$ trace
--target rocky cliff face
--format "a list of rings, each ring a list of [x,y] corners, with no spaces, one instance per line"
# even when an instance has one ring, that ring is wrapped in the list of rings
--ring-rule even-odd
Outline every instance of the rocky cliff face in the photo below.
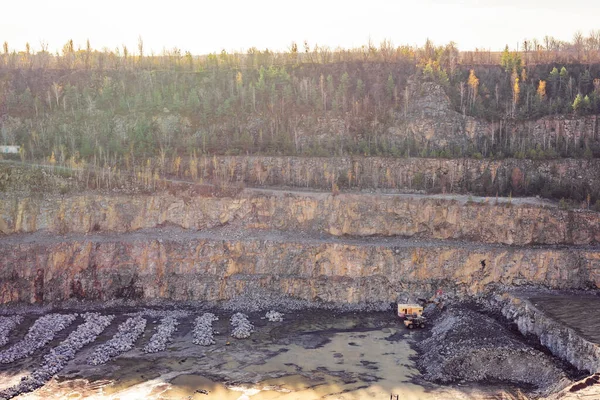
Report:
[[[531,285],[552,288],[583,289],[600,287],[600,214],[589,211],[562,210],[538,199],[471,199],[465,196],[436,195],[303,192],[254,188],[244,190],[232,196],[212,197],[189,190],[140,194],[109,194],[98,191],[84,194],[36,196],[33,190],[4,193],[0,199],[0,302],[44,302],[76,298],[97,299],[130,298],[190,300],[227,300],[248,289],[260,288],[313,301],[350,302],[392,301],[402,292],[429,294],[439,288],[463,295],[485,292],[499,285],[509,287]],[[300,187],[307,172],[315,171],[316,182],[332,181],[328,171],[343,167],[364,172],[353,175],[379,183],[376,171],[400,165],[436,169],[446,161],[368,159],[357,165],[350,159],[231,158],[205,160],[212,167],[204,172],[225,179],[260,180],[260,184],[291,182]],[[461,170],[476,170],[484,164],[459,163],[451,164]],[[556,173],[559,177],[576,171],[572,160],[564,160],[565,171]],[[579,172],[588,180],[595,164],[591,162]],[[318,176],[315,168],[324,168],[327,173]],[[407,173],[399,169],[396,178]],[[490,172],[491,161],[484,166]]]
[[[560,142],[571,146],[583,142],[596,142],[599,138],[599,121],[597,116],[582,117],[566,116],[549,116],[538,120],[524,121],[508,119],[492,122],[460,114],[454,110],[448,97],[440,85],[430,82],[426,82],[419,85],[412,85],[410,92],[410,105],[407,115],[399,120],[396,125],[388,130],[393,137],[411,137],[418,143],[422,144],[426,143],[435,148],[443,148],[453,144],[462,145],[488,140],[490,145],[509,138],[513,141],[527,141],[531,146],[539,145],[543,147]]]
[[[197,164],[197,175],[201,182],[214,182],[226,184],[243,183],[250,186],[287,186],[305,188],[330,190],[335,182],[341,188],[425,190],[429,192],[481,192],[487,185],[492,192],[508,193],[507,186],[516,194],[541,179],[550,187],[566,187],[575,188],[582,185],[593,188],[598,186],[597,178],[600,174],[600,160],[565,159],[541,161],[512,159],[500,160],[404,158],[358,157],[335,157],[327,158],[220,156],[200,158]],[[190,170],[188,165],[181,170]],[[533,192],[541,193],[539,188]]]
[[[516,286],[533,285],[563,289],[600,287],[600,253],[597,249],[521,248],[512,246],[455,244],[443,242],[416,242],[396,239],[387,241],[363,239],[308,238],[304,235],[275,232],[251,232],[235,230],[233,236],[224,231],[191,232],[177,229],[155,229],[136,233],[57,237],[43,234],[15,235],[0,241],[0,302],[33,301],[57,301],[73,297],[105,300],[115,298],[165,298],[177,300],[221,300],[230,298],[245,290],[262,288],[304,299],[352,303],[363,302],[394,301],[400,292],[430,293],[439,288],[460,294],[480,293],[498,285]]]
[[[600,214],[596,212],[564,210],[538,200],[509,199],[477,198],[470,200],[464,196],[377,195],[363,194],[333,194],[246,189],[239,196],[222,198],[195,196],[189,194],[175,195],[165,192],[152,195],[109,195],[93,194],[42,198],[26,197],[0,199],[0,232],[7,234],[46,231],[62,234],[69,233],[86,233],[102,231],[125,232],[174,224],[185,229],[200,230],[228,225],[243,229],[280,230],[339,236],[396,236],[426,239],[448,239],[517,245],[546,244],[586,245],[600,243]]]
[[[466,193],[493,195],[529,193],[546,196],[545,189],[562,189],[557,197],[572,197],[570,192],[577,190],[593,194],[600,193],[600,184],[597,178],[600,174],[600,159],[565,159],[547,160],[507,159],[501,160],[406,158],[362,157],[328,157],[213,156],[194,159],[182,159],[178,175],[167,170],[160,170],[159,176],[190,182],[238,187],[245,185],[255,187],[265,187],[278,186],[331,191],[334,184],[343,189],[406,191],[425,191],[429,193]],[[44,170],[17,168],[12,165],[0,165],[0,192],[31,196],[78,192],[88,189],[85,177],[65,179]],[[130,183],[125,177],[119,180],[113,175],[114,184],[111,188]],[[143,188],[154,190],[154,185],[149,184]],[[125,170],[123,176],[128,176]]]
[[[517,324],[519,331],[523,334],[535,335],[545,347],[551,351],[554,355],[570,363],[580,370],[586,370],[591,373],[600,372],[600,347],[595,343],[587,339],[572,327],[562,324],[539,309],[528,299],[512,295],[505,295],[500,303],[502,312],[505,317]]]
[[[0,238],[0,301],[56,301],[70,298],[109,299],[123,297],[187,300],[224,300],[256,287],[313,301],[350,302],[392,301],[403,291],[431,292],[439,288],[462,294],[481,293],[499,284],[509,286],[536,285],[553,288],[600,288],[600,253],[595,244],[600,241],[600,213],[564,211],[535,199],[517,200],[510,206],[508,199],[468,201],[464,196],[442,196],[305,193],[273,190],[246,189],[237,196],[223,198],[163,193],[148,195],[104,195],[97,193],[41,199],[33,197],[5,198],[0,201],[0,227],[6,236]]]

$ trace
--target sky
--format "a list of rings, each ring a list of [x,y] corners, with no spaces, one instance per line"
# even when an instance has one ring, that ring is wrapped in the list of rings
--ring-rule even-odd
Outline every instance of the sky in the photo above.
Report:
[[[525,39],[550,35],[563,40],[571,40],[577,30],[586,35],[592,30],[600,29],[600,0],[395,0],[344,0],[301,0],[292,2],[280,0],[197,0],[193,1],[117,0],[9,0],[2,3],[3,20],[0,26],[0,41],[6,41],[11,49],[23,50],[27,41],[35,51],[43,40],[51,51],[59,49],[70,39],[83,48],[88,38],[94,49],[125,47],[136,53],[138,37],[142,37],[146,54],[153,50],[156,54],[175,47],[196,55],[214,52],[244,50],[254,46],[260,49],[282,50],[288,48],[292,42],[324,45],[331,47],[358,47],[368,42],[369,38],[376,44],[387,38],[395,45],[422,45],[428,38],[438,45],[454,40],[461,50],[485,49],[502,50],[506,44],[513,49]]]

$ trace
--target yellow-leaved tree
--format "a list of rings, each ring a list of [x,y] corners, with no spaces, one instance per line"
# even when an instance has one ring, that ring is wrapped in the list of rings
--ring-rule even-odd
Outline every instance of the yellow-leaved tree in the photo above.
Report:
[[[540,79],[537,91],[537,94],[540,100],[541,100],[545,99],[546,95],[546,81]]]
[[[474,105],[476,100],[478,89],[479,84],[479,80],[476,76],[473,69],[471,69],[470,72],[468,80],[469,92],[468,91],[469,98],[469,102],[471,109]]]
[[[516,77],[514,78],[513,91],[513,118],[516,112],[519,100],[520,90],[519,79],[520,78]]]

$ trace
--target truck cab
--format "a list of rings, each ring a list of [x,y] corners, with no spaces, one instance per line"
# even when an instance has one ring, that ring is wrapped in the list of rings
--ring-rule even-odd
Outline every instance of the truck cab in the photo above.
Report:
[[[423,307],[417,304],[411,303],[397,303],[397,316],[402,319],[406,319],[408,317],[421,317],[423,312]]]
[[[403,320],[404,325],[409,329],[420,328],[425,328],[425,317],[422,316],[423,311],[423,307],[417,304],[411,303],[397,303],[397,314],[399,318]]]

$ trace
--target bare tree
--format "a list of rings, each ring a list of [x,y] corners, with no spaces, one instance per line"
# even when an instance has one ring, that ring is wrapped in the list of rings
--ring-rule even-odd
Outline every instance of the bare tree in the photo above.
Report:
[[[59,99],[62,92],[62,88],[58,83],[54,82],[52,85],[52,91],[55,97],[57,107],[59,104]]]
[[[588,56],[589,61],[593,61],[597,60],[598,56],[600,53],[600,30],[592,30],[589,35],[589,36],[586,40],[586,52]]]
[[[388,62],[392,61],[393,54],[394,52],[394,48],[392,43],[390,39],[385,39],[381,42],[380,47],[380,51],[384,62]]]
[[[144,44],[141,35],[139,36],[138,37],[138,48],[139,64],[142,65],[143,65],[144,50]]]
[[[523,47],[524,57],[525,64],[528,64],[529,59],[529,52],[531,48],[531,42],[527,39],[526,38],[523,42],[522,47]]]
[[[575,50],[577,53],[577,60],[581,62],[582,49],[583,51],[584,45],[584,38],[581,32],[582,31],[578,31],[574,34],[573,41],[573,46]]]

